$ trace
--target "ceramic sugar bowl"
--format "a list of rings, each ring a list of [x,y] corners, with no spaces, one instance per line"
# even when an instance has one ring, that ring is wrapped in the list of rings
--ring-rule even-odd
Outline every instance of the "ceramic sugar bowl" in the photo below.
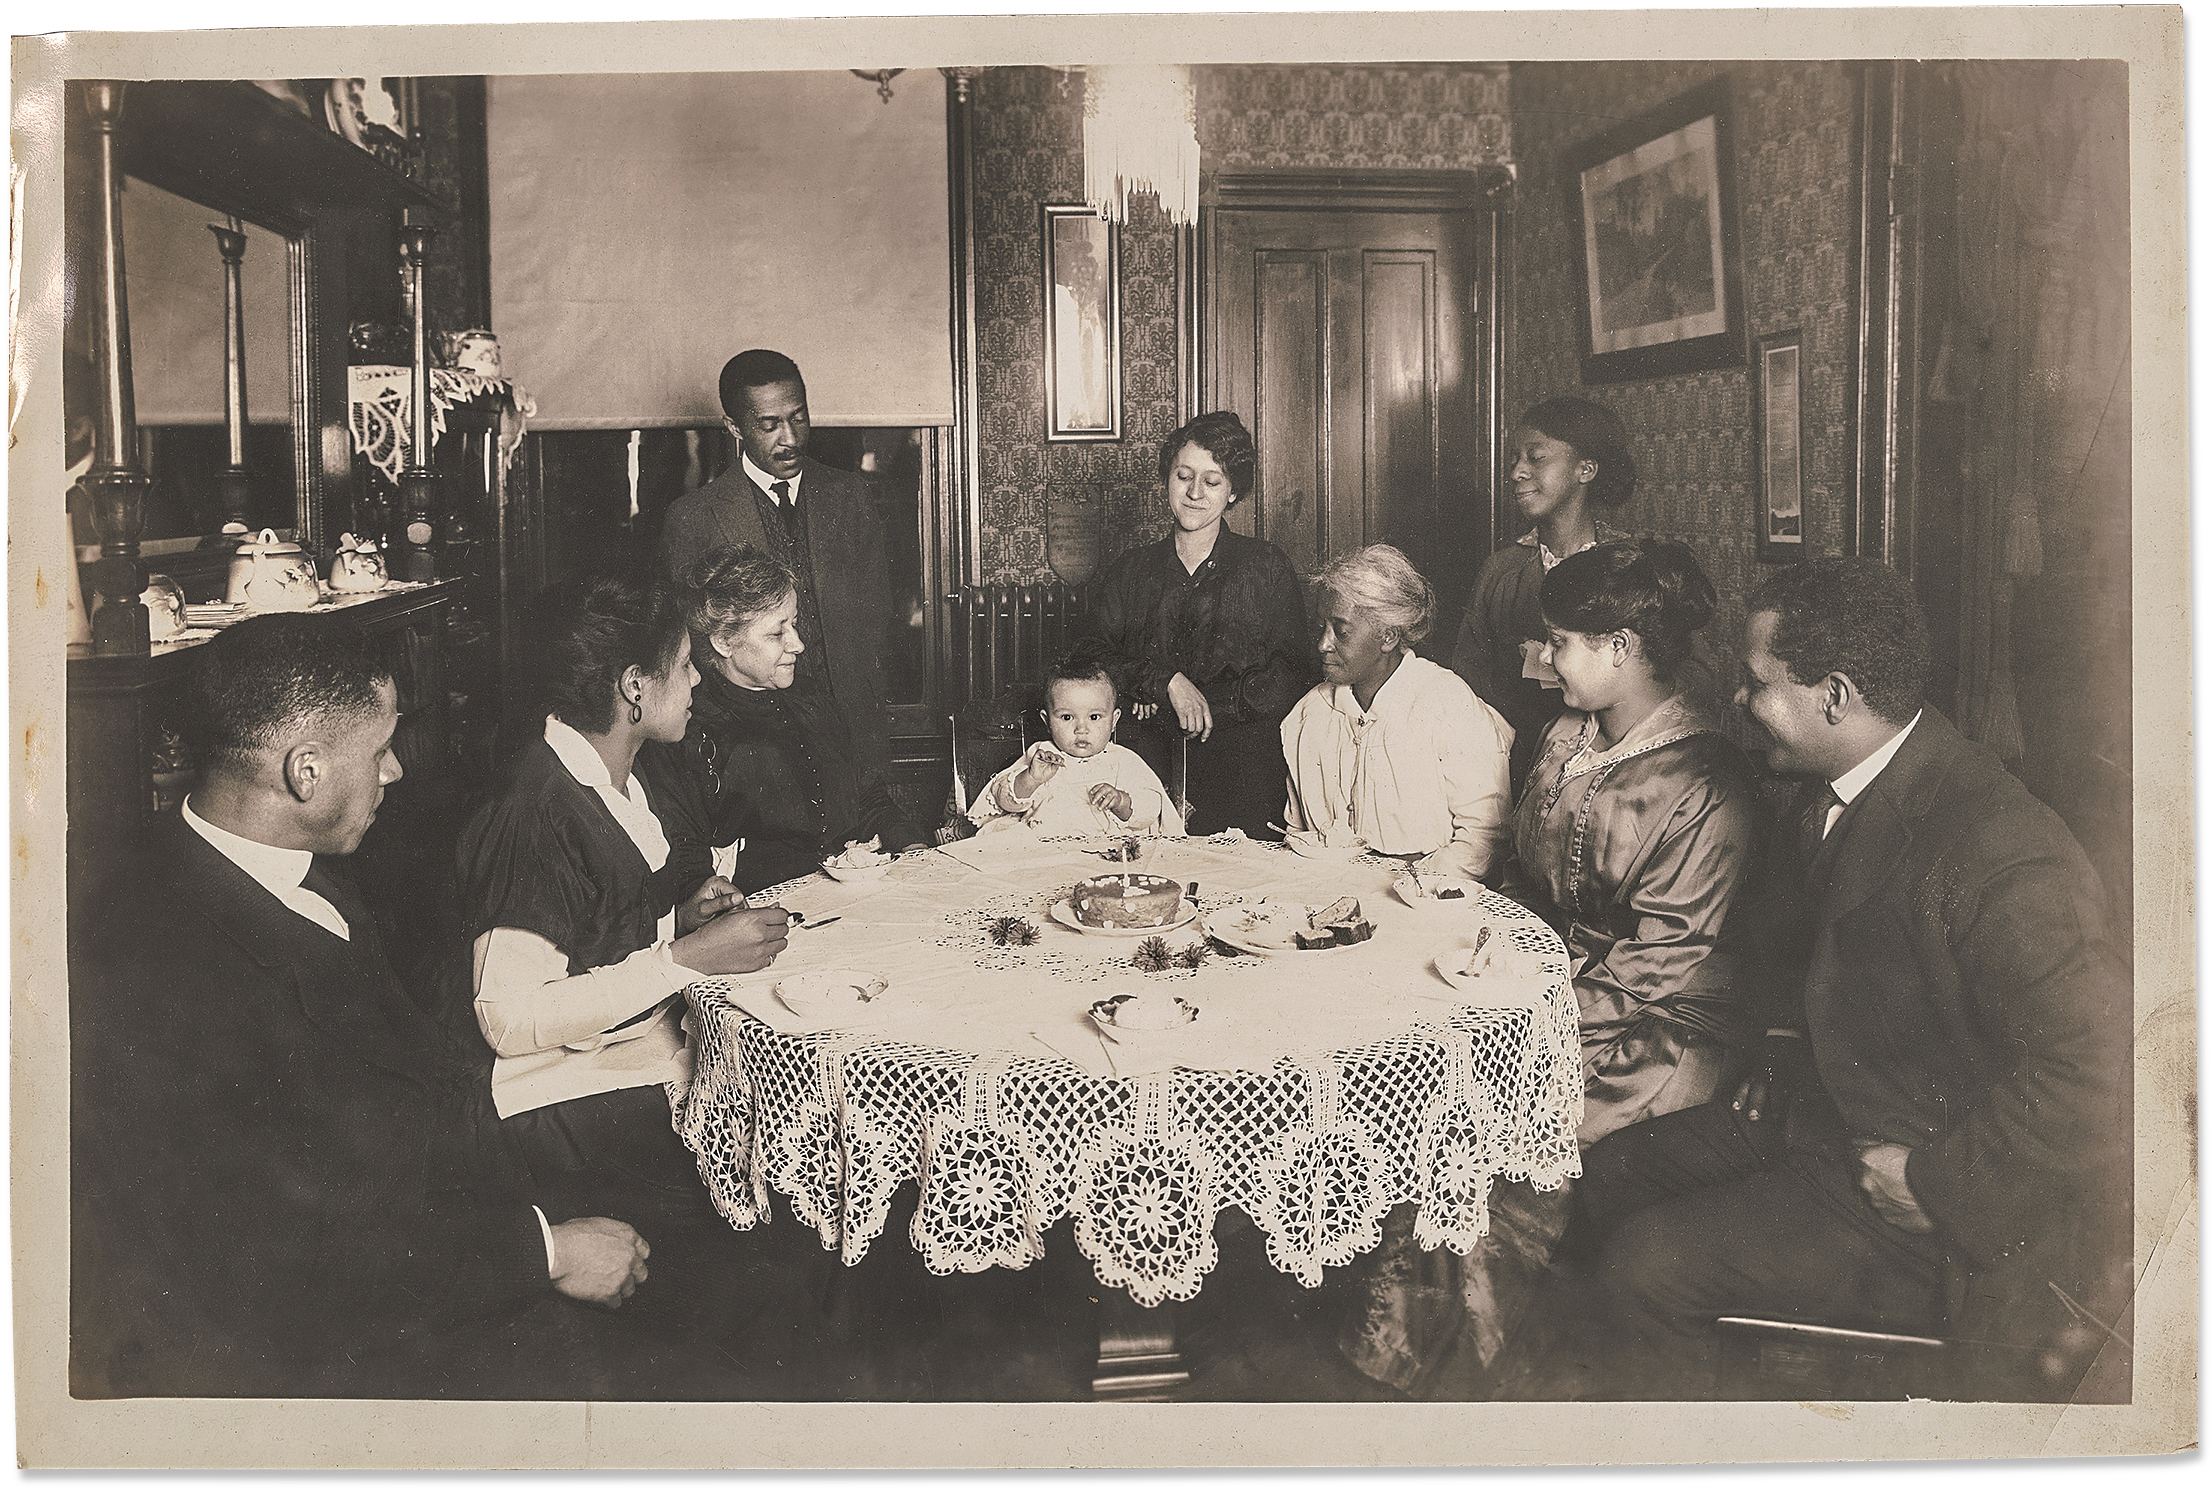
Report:
[[[299,610],[314,607],[321,597],[313,563],[296,543],[279,540],[273,529],[265,529],[240,545],[231,563],[227,593],[229,603],[246,605],[249,609],[261,611]]]
[[[385,562],[373,538],[359,538],[347,533],[342,535],[330,564],[329,587],[333,592],[346,593],[375,591],[385,587],[388,579]]]
[[[149,635],[151,640],[159,641],[177,636],[187,628],[184,609],[185,603],[182,589],[173,578],[159,573],[150,575],[148,584],[139,597],[149,613]]]

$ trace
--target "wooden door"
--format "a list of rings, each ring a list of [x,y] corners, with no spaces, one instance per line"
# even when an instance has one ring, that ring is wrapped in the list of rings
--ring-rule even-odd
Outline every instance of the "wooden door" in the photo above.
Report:
[[[1254,495],[1233,525],[1280,545],[1303,575],[1366,544],[1388,542],[1402,549],[1437,589],[1438,614],[1421,651],[1447,661],[1464,598],[1492,540],[1490,450],[1477,350],[1482,341],[1477,300],[1485,216],[1474,193],[1453,179],[1423,182],[1416,192],[1395,172],[1266,180],[1264,205],[1225,182],[1207,224],[1206,407],[1234,409],[1253,430],[1259,453]]]

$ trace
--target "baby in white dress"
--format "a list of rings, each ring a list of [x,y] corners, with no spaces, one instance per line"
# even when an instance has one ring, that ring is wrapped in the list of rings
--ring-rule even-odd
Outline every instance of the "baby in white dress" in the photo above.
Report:
[[[1183,836],[1182,819],[1153,771],[1132,751],[1111,741],[1120,715],[1115,687],[1104,663],[1077,656],[1054,665],[1046,678],[1047,707],[1041,711],[1052,738],[1034,745],[984,787],[968,815],[983,832],[1024,824],[1043,836],[1077,836],[1116,832]]]

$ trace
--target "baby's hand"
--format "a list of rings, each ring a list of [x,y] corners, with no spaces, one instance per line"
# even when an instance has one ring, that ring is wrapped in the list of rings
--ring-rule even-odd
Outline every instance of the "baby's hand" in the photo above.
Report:
[[[1065,758],[1051,745],[1041,743],[1033,748],[1026,771],[1032,778],[1031,795],[1035,787],[1051,779],[1066,763]]]
[[[1114,786],[1109,782],[1100,781],[1094,784],[1087,793],[1087,800],[1093,808],[1103,811],[1109,811],[1126,823],[1131,816],[1133,811],[1133,800],[1129,793]]]

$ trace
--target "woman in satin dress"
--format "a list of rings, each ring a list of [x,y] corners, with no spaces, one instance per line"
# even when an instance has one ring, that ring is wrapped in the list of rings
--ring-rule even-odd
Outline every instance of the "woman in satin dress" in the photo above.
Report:
[[[1514,856],[1502,889],[1543,916],[1565,940],[1578,1005],[1586,1104],[1576,1136],[1584,1147],[1629,1124],[1703,1103],[1729,1084],[1757,1036],[1740,970],[1749,904],[1764,841],[1763,812],[1752,764],[1676,686],[1694,634],[1716,610],[1716,594],[1684,544],[1638,539],[1600,545],[1562,560],[1542,581],[1543,659],[1560,675],[1565,709],[1542,733],[1514,814]],[[1492,1191],[1492,1231],[1465,1261],[1386,1242],[1342,1347],[1364,1372],[1419,1395],[1488,1396],[1499,1386],[1490,1370],[1566,1223],[1565,1195],[1500,1181]]]

